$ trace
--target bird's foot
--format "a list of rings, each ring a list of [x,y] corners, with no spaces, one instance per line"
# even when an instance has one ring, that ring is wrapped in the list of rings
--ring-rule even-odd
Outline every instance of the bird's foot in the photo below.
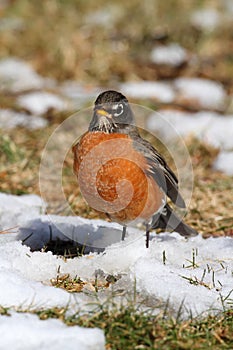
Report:
[[[150,228],[148,224],[146,226],[146,248],[149,248],[149,244],[150,234]]]
[[[124,241],[126,234],[126,226],[123,226],[122,235],[122,236],[121,240]]]

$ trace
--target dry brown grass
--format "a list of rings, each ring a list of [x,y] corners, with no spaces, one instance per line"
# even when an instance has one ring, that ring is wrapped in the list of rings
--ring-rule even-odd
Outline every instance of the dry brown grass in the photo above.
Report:
[[[216,0],[191,1],[179,0],[169,0],[165,2],[155,2],[151,1],[144,3],[138,0],[127,2],[122,0],[109,3],[104,0],[96,2],[92,0],[86,1],[60,1],[54,0],[39,2],[22,0],[20,1],[13,1],[11,6],[2,11],[2,15],[12,17],[18,16],[23,18],[24,23],[20,31],[4,31],[0,38],[1,56],[15,55],[29,61],[42,74],[46,76],[55,77],[60,80],[71,78],[79,79],[86,82],[112,84],[117,81],[135,78],[153,79],[171,77],[177,74],[177,70],[159,67],[149,64],[148,57],[150,50],[154,45],[171,41],[178,41],[190,51],[194,51],[200,61],[190,66],[186,65],[179,70],[178,74],[204,76],[219,80],[231,87],[233,74],[232,59],[232,39],[229,30],[231,24],[225,19],[218,30],[210,33],[204,33],[191,26],[189,20],[191,12],[200,6],[210,6],[222,9],[222,5]],[[95,24],[89,15],[97,11],[105,11],[112,16],[107,27],[104,23]]]

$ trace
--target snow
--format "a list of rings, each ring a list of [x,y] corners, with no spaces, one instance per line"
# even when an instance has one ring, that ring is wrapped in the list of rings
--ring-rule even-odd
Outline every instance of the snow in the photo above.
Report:
[[[25,24],[22,18],[16,17],[12,18],[10,17],[0,18],[0,32],[12,30],[10,31],[16,31],[23,30],[25,26]],[[1,2],[0,4],[0,9],[1,7]]]
[[[212,145],[217,148],[219,148],[225,150],[229,150],[233,149],[233,137],[232,139],[233,131],[233,115],[223,116],[218,115],[220,116],[217,116],[213,119],[211,127],[207,129],[205,136],[204,141]]]
[[[224,8],[227,14],[229,14],[229,15],[232,20],[232,17],[231,17],[233,13],[233,5],[232,0],[224,0]]]
[[[211,31],[218,27],[218,26],[220,23],[220,15],[218,11],[213,8],[202,8],[204,9],[197,10],[191,14],[191,23],[196,27],[199,29],[209,31]]]
[[[175,97],[175,94],[173,88],[169,84],[165,82],[161,82],[157,81],[158,82],[150,81],[142,81],[140,82],[128,82],[121,84],[120,89],[122,93],[129,97],[134,98],[140,98],[144,99],[149,98],[153,98],[165,103],[169,103],[173,101]]]
[[[85,103],[92,102],[96,97],[99,93],[101,89],[99,88],[94,87],[82,84],[76,81],[72,80],[67,80],[61,84],[59,89],[61,94],[68,98],[72,101],[75,108],[82,108]]]
[[[44,79],[35,72],[30,65],[21,60],[17,58],[6,58],[1,60],[0,61],[0,82],[1,90],[13,92],[18,92],[31,89],[39,89],[43,87],[45,83]]]
[[[221,171],[231,176],[233,175],[233,152],[229,152],[224,151],[220,152],[216,159],[214,163],[214,169]]]
[[[176,132],[175,135],[180,135],[185,136],[190,134],[201,137],[201,136],[207,129],[211,124],[213,117],[213,113],[209,112],[203,113],[204,112],[193,113],[183,112],[176,110],[169,109],[167,110],[160,110],[156,113],[152,113],[148,120],[147,125],[150,130],[157,131],[162,135],[165,140],[169,140],[170,138],[174,137],[174,133],[172,128],[165,128],[166,121],[171,124]]]
[[[199,78],[192,78],[183,77],[175,79],[174,81],[149,81],[127,82],[120,85],[119,88],[127,97],[144,99],[149,98],[153,98],[164,103],[172,103],[174,100],[183,101],[195,104],[196,107],[221,110],[224,106],[227,98],[227,95],[223,87],[220,83],[211,80]]]
[[[179,135],[184,136],[193,135],[197,137],[201,140],[217,148],[220,148],[224,150],[229,150],[233,149],[233,140],[232,136],[233,124],[233,115],[224,116],[217,113],[204,111],[195,113],[191,113],[174,110],[161,110],[155,113],[152,113],[148,120],[147,125],[150,130],[155,131],[161,134],[166,141],[173,137]],[[167,122],[173,128],[167,128]]]
[[[206,108],[216,109],[220,109],[224,106],[225,100],[227,96],[225,91],[223,87],[220,83],[210,80],[201,78],[195,78],[181,77],[174,80],[174,85],[178,92],[181,98],[186,100],[190,100],[197,103],[199,107]]]
[[[52,350],[64,349],[69,350],[105,350],[105,341],[103,331],[95,328],[94,329],[82,328],[77,326],[69,327],[60,321],[55,319],[50,319],[41,321],[36,315],[30,314],[23,314],[11,313],[11,316],[0,316],[0,330],[1,336],[0,345],[1,349],[28,350],[39,350],[43,349]]]
[[[28,129],[38,129],[46,127],[48,123],[47,120],[41,117],[34,115],[29,115],[25,113],[17,112],[13,111],[9,109],[0,109],[0,128],[5,129],[10,129],[18,127],[24,127]]]
[[[132,272],[135,277],[138,284],[138,291],[143,294],[155,298],[164,304],[168,299],[172,307],[176,306],[177,311],[179,306],[184,302],[184,306],[183,313],[195,315],[199,315],[203,313],[207,310],[221,309],[220,293],[226,296],[231,290],[231,282],[229,281],[230,275],[226,276],[226,267],[221,268],[220,261],[225,265],[226,258],[232,259],[230,253],[233,246],[233,241],[225,239],[210,239],[206,244],[206,249],[203,245],[203,240],[199,237],[192,244],[188,243],[188,248],[186,244],[179,243],[179,240],[170,241],[169,245],[163,243],[153,242],[151,247],[157,250],[157,256],[145,257],[139,259],[133,267]],[[198,268],[187,267],[182,269],[181,264],[182,259],[185,266],[191,266],[190,262],[192,258],[192,249],[198,250],[197,262]],[[164,250],[168,259],[166,265],[161,264],[161,258]],[[196,285],[192,284],[187,280],[191,278],[194,281],[200,281]],[[179,260],[177,259],[176,250],[179,250]],[[220,253],[216,254],[218,245]],[[213,274],[216,279],[213,283]],[[202,277],[205,270],[205,278]],[[210,271],[208,272],[208,266],[210,266]],[[224,254],[221,252],[224,248]],[[230,266],[233,266],[231,261]],[[209,251],[213,249],[212,253]]]
[[[3,193],[0,193],[0,230],[8,229],[16,226],[21,225],[31,219],[35,218],[44,213],[45,205],[43,201],[39,196],[35,195],[25,195],[19,196],[11,195]]]
[[[41,272],[40,274],[40,269],[45,269],[48,262],[48,260],[43,262],[43,255],[39,260],[35,255],[34,258],[42,266],[38,265],[35,274],[31,269],[31,278],[25,277],[29,274],[28,269],[31,268],[36,267],[36,264],[31,262],[29,248],[23,250],[17,245],[12,243],[4,244],[6,245],[1,244],[1,251],[2,255],[0,259],[1,268],[0,269],[0,289],[1,293],[0,298],[0,304],[5,307],[13,307],[17,309],[24,308],[25,310],[29,309],[33,309],[59,307],[66,307],[69,303],[74,304],[74,302],[68,293],[61,289],[56,289],[50,286],[42,284],[40,280]],[[9,257],[16,260],[12,263],[9,261]],[[4,249],[8,249],[7,256],[4,253]],[[56,271],[54,271],[53,277],[56,277]],[[50,269],[51,272],[54,268],[54,264]],[[18,262],[18,267],[14,264]],[[47,279],[42,282],[48,282]],[[37,276],[38,280],[34,281]],[[19,270],[23,268],[23,272]]]
[[[41,115],[45,113],[50,109],[54,109],[58,111],[62,111],[67,109],[68,107],[68,103],[63,99],[57,95],[53,94],[54,93],[42,92],[32,92],[18,97],[17,102],[20,106],[31,112],[31,113]]]
[[[191,312],[193,316],[222,309],[221,297],[226,297],[232,289],[232,277],[233,261],[232,257],[233,239],[229,237],[211,238],[206,240],[199,236],[187,240],[175,233],[152,234],[149,250],[145,248],[145,239],[144,232],[134,228],[128,228],[128,234],[126,240],[122,242],[118,235],[118,242],[106,247],[105,251],[98,254],[94,253],[77,258],[65,260],[61,257],[55,256],[51,252],[31,251],[29,247],[20,243],[19,237],[14,234],[0,234],[0,304],[4,307],[14,307],[15,310],[24,308],[37,309],[42,307],[67,306],[70,313],[87,308],[93,297],[84,293],[70,294],[64,290],[50,286],[50,280],[58,275],[68,274],[72,277],[78,276],[85,281],[93,280],[97,270],[112,275],[120,274],[122,278],[111,287],[115,290],[124,289],[130,293],[133,289],[136,279],[136,289],[142,301],[151,298],[154,302],[154,307],[162,311],[169,298],[169,307],[175,314],[179,309],[183,301],[182,315],[187,318]],[[33,238],[36,243],[50,239],[50,231],[45,229],[49,219],[54,223],[60,223],[66,240],[71,226],[77,224],[77,232],[82,230],[90,233],[97,232],[99,227],[105,227],[108,233],[117,229],[121,232],[119,225],[99,220],[91,220],[74,217],[47,217],[38,215],[35,219],[27,220],[27,228],[34,232]],[[25,198],[25,208],[30,201],[33,210],[33,202],[38,208],[39,197],[20,197],[12,196],[5,207],[5,215],[9,215],[9,207],[16,212],[18,207],[22,209],[22,204]],[[106,301],[113,289],[100,294],[100,301]],[[53,231],[53,238],[62,238],[61,231]],[[225,307],[229,307],[227,302],[232,303],[232,298],[230,295],[225,303]],[[17,219],[12,215],[14,222],[9,221],[10,224],[17,224]],[[34,231],[33,222],[37,224],[37,230]],[[166,258],[165,265],[163,257],[165,253]],[[193,253],[196,257],[193,265]],[[23,229],[20,234],[27,234]],[[95,240],[94,233],[91,238]],[[32,217],[36,214],[32,211]],[[15,202],[11,201],[15,197]],[[33,244],[32,240],[29,245]]]
[[[121,242],[107,248],[105,252],[98,255],[94,254],[91,259],[87,256],[77,259],[69,259],[65,262],[62,258],[55,257],[50,253],[30,252],[28,247],[22,245],[18,242],[1,243],[0,252],[0,262],[1,266],[0,273],[0,304],[6,307],[42,307],[64,306],[68,304],[70,308],[74,308],[74,300],[63,290],[54,288],[45,284],[51,278],[56,278],[58,266],[61,274],[69,273],[73,277],[77,275],[84,280],[93,279],[97,268],[108,274],[114,274],[119,273],[127,276],[125,287],[133,286],[136,278],[136,286],[137,290],[143,298],[152,297],[160,301],[162,307],[169,299],[171,308],[177,311],[184,298],[185,300],[184,316],[190,310],[194,316],[213,308],[220,310],[221,306],[220,294],[226,296],[232,288],[231,273],[233,266],[232,254],[233,242],[232,238],[212,238],[205,240],[201,237],[193,238],[187,241],[176,233],[170,234],[166,233],[158,235],[151,241],[149,250],[145,249],[145,238],[140,235],[139,239],[135,239],[136,232],[131,237],[129,236],[125,242]],[[200,282],[205,270],[205,277],[202,284],[191,285],[187,279],[191,278]],[[197,252],[196,262],[198,266],[194,269],[191,265],[193,251]],[[82,306],[84,302],[80,294],[75,299],[76,305]],[[163,264],[163,251],[166,255],[166,265]],[[214,273],[215,283],[212,282]]]
[[[166,46],[158,46],[153,49],[151,53],[151,61],[157,64],[163,64],[171,66],[177,67],[181,65],[185,62],[186,62],[188,58],[187,51],[177,43],[172,43]]]
[[[98,9],[98,10],[92,12],[86,16],[84,20],[86,25],[91,26],[101,26],[110,29],[114,26],[118,19],[122,17],[123,13],[122,9],[121,7],[114,4],[106,3],[103,7]]]

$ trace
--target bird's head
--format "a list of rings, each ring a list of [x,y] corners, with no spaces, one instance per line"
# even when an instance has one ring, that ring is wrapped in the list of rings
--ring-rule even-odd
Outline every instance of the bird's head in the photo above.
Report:
[[[110,90],[102,93],[98,96],[95,102],[94,111],[92,119],[89,127],[89,131],[99,131],[107,133],[122,132],[128,127],[134,124],[134,117],[128,101],[126,97],[117,91]]]

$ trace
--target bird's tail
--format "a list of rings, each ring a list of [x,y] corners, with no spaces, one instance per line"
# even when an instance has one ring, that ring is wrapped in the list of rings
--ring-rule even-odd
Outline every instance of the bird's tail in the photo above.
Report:
[[[168,204],[166,204],[162,212],[159,216],[155,216],[151,225],[151,229],[155,229],[158,228],[170,230],[178,232],[181,235],[186,237],[195,236],[199,233],[198,232],[183,222],[181,219],[173,210]]]

